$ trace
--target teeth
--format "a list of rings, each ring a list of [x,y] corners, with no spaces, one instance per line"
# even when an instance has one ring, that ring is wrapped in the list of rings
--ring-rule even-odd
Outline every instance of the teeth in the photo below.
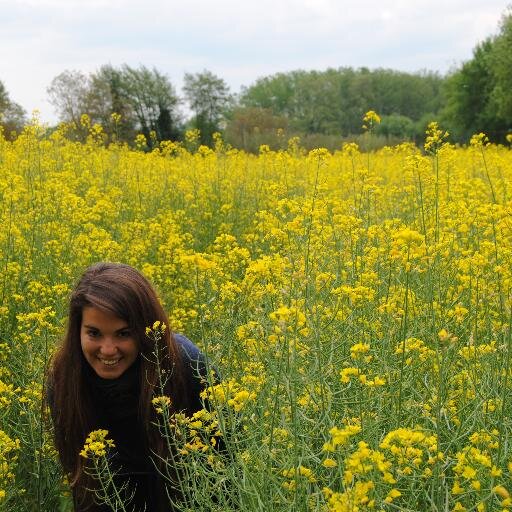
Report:
[[[100,359],[101,362],[106,365],[110,365],[109,366],[117,364],[119,361],[119,359],[113,360],[108,360]]]

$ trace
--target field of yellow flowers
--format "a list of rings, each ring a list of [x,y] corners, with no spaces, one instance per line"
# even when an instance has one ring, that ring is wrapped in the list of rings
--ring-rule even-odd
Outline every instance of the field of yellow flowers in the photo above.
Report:
[[[59,470],[42,400],[45,369],[64,328],[68,293],[86,265],[102,260],[125,262],[140,269],[156,286],[170,316],[172,330],[185,333],[208,354],[222,374],[222,383],[205,391],[215,408],[190,418],[174,418],[184,473],[184,510],[305,511],[512,511],[512,331],[512,150],[487,143],[484,135],[476,135],[466,149],[453,147],[434,123],[429,128],[424,149],[408,143],[364,154],[352,143],[332,154],[320,148],[306,154],[294,138],[286,151],[273,152],[263,145],[257,157],[224,146],[219,138],[215,148],[197,147],[197,134],[190,133],[185,145],[166,142],[149,152],[140,136],[136,148],[103,144],[101,130],[93,126],[86,145],[66,140],[64,128],[49,134],[34,121],[13,143],[0,138],[0,511],[70,511],[67,485]],[[154,397],[163,423],[167,422],[165,397]],[[227,452],[219,455],[210,438],[222,436]]]

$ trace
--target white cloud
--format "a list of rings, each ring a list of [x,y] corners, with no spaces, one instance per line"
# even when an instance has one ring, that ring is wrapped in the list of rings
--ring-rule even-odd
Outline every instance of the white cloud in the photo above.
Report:
[[[236,92],[241,84],[248,85],[261,75],[301,68],[305,69],[347,66],[387,67],[411,71],[426,69],[443,71],[471,57],[472,47],[497,30],[500,17],[507,3],[494,0],[451,0],[409,1],[403,0],[261,0],[257,2],[241,2],[237,0],[190,0],[186,2],[174,0],[33,0],[0,0],[0,77],[13,98],[29,110],[39,105],[44,117],[53,119],[52,109],[46,102],[46,89],[53,77],[65,69],[79,69],[88,73],[105,63],[155,66],[167,75],[179,87],[184,71],[193,72],[207,68],[225,78]]]

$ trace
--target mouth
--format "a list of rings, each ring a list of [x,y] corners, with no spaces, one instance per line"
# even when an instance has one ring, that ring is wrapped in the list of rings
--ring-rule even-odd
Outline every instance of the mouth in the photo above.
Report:
[[[114,366],[120,362],[121,358],[113,359],[106,359],[98,358],[104,365],[109,366]]]

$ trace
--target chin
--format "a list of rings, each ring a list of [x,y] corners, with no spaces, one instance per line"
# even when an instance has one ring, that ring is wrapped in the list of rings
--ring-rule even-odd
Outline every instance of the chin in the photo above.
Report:
[[[111,372],[96,372],[98,376],[104,379],[115,379],[121,376],[124,372],[115,372],[117,373]]]
[[[111,367],[106,367],[103,363],[99,363],[95,365],[94,364],[93,368],[96,374],[100,377],[106,379],[115,379],[121,376],[125,372],[127,368],[124,364],[122,365],[118,365]]]

